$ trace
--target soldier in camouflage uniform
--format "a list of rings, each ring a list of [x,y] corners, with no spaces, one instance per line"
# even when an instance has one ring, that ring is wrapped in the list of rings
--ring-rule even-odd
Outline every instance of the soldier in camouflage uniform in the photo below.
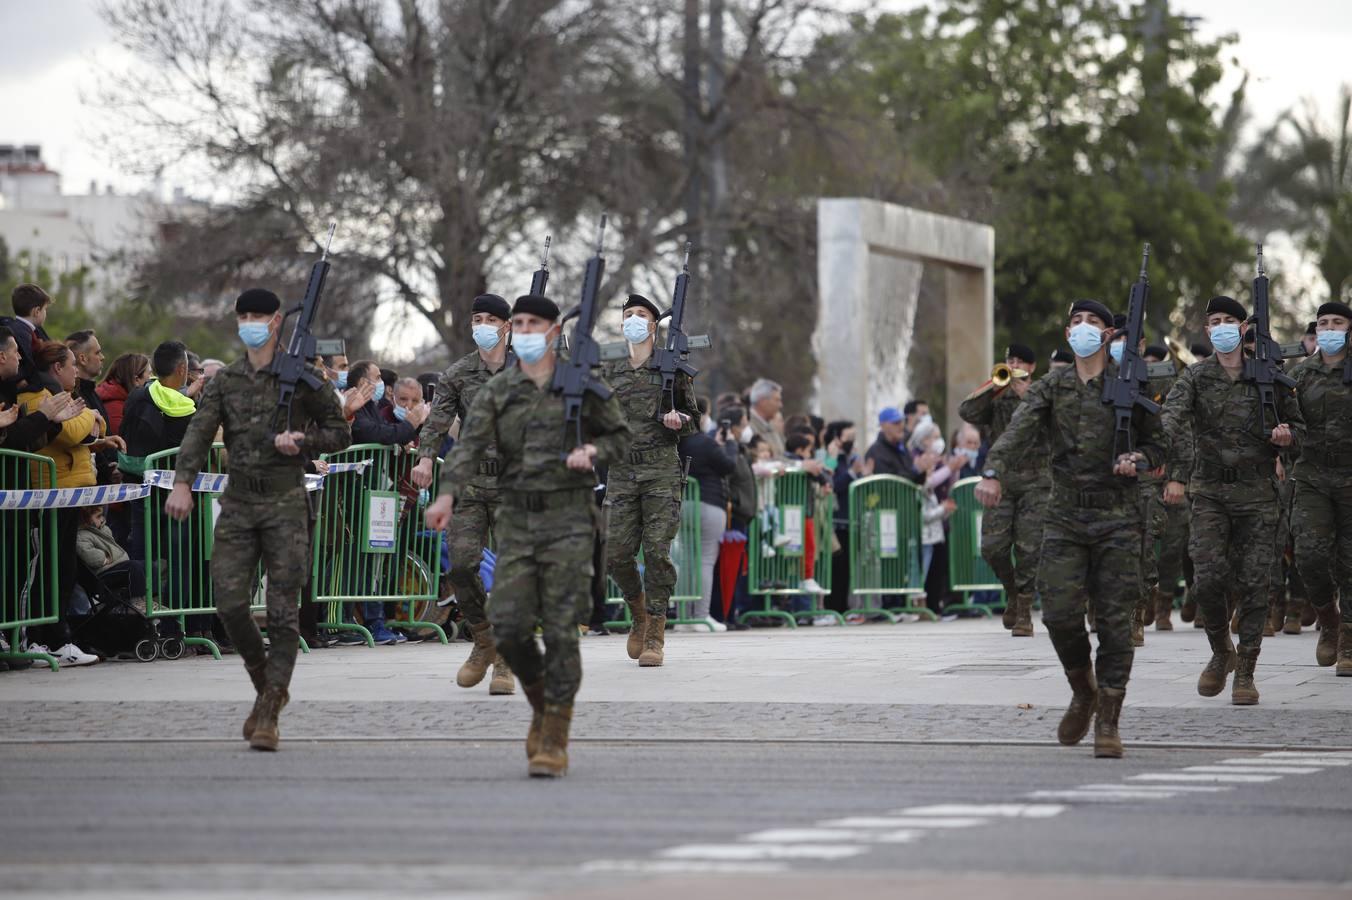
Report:
[[[513,674],[501,654],[497,653],[492,629],[486,613],[487,593],[479,573],[484,548],[488,546],[498,507],[497,483],[498,459],[491,445],[478,463],[478,470],[457,492],[456,514],[448,528],[451,565],[449,576],[460,609],[473,637],[474,647],[457,674],[457,684],[465,689],[481,683],[491,663],[494,668],[489,690],[490,695],[514,694]],[[423,489],[431,484],[434,461],[455,419],[464,421],[477,393],[490,378],[515,362],[508,349],[507,334],[511,312],[507,302],[499,295],[485,294],[475,298],[472,308],[472,335],[478,349],[452,364],[440,377],[435,392],[432,411],[421,432],[419,446],[420,461],[411,474],[414,484]]]
[[[1319,352],[1301,362],[1291,373],[1297,383],[1296,396],[1305,422],[1306,437],[1294,469],[1295,497],[1292,521],[1298,569],[1310,602],[1314,605],[1321,628],[1315,658],[1320,667],[1335,664],[1337,676],[1352,676],[1352,385],[1348,381],[1348,333],[1352,318],[1352,307],[1336,301],[1321,305],[1315,325]]]
[[[1142,522],[1136,478],[1138,464],[1153,468],[1163,463],[1166,451],[1158,419],[1137,408],[1133,415],[1136,452],[1114,457],[1115,410],[1102,402],[1105,379],[1117,377],[1105,340],[1111,333],[1112,314],[1097,300],[1080,300],[1071,305],[1066,335],[1077,356],[1075,364],[1053,372],[1032,385],[1005,432],[992,448],[975,495],[988,509],[999,503],[1005,474],[1042,439],[1050,442],[1051,493],[1046,510],[1037,581],[1043,609],[1042,617],[1074,694],[1058,729],[1058,739],[1069,746],[1081,741],[1093,720],[1096,757],[1118,758],[1123,754],[1118,722],[1134,654],[1130,631],[1131,617],[1139,595]],[[1098,638],[1097,665],[1091,664],[1091,648],[1084,622],[1088,598],[1095,606]]]
[[[654,349],[656,322],[660,315],[656,305],[642,295],[631,294],[623,305],[624,331],[630,357],[605,364],[604,377],[616,392],[634,438],[628,452],[609,469],[606,489],[608,568],[611,576],[622,591],[633,621],[626,652],[643,667],[661,666],[664,661],[664,641],[667,607],[678,577],[669,552],[679,529],[684,480],[677,448],[678,438],[698,431],[699,417],[688,376],[677,374],[674,410],[661,410],[661,375],[648,365]],[[642,549],[644,572],[641,577],[636,559]]]
[[[573,704],[581,679],[578,624],[590,611],[593,548],[598,512],[593,497],[596,481],[594,467],[615,463],[627,448],[630,433],[618,401],[585,396],[582,414],[586,444],[576,447],[564,428],[564,399],[550,389],[557,359],[553,347],[560,331],[558,307],[546,297],[530,295],[518,298],[512,311],[513,347],[519,363],[494,376],[480,389],[461,426],[459,441],[442,470],[442,494],[427,508],[426,521],[431,529],[443,529],[451,518],[453,505],[478,477],[480,461],[495,448],[499,465],[497,481],[501,514],[496,523],[498,554],[493,597],[489,612],[498,648],[516,674],[534,711],[526,745],[531,776],[556,777],[566,773],[568,740]],[[545,649],[542,657],[535,640],[537,622],[542,627]]]
[[[1031,611],[1036,588],[1036,572],[1042,537],[1045,504],[1050,485],[1045,438],[1031,448],[1022,458],[1013,462],[1016,468],[1002,474],[1002,492],[1000,504],[983,514],[981,532],[981,554],[1003,585],[1006,597],[1003,624],[1016,638],[1034,634]],[[1028,377],[1015,379],[1003,388],[988,383],[964,399],[958,413],[963,420],[979,428],[989,446],[1003,434],[1031,386],[1036,364],[1035,354],[1023,344],[1012,344],[1007,348],[1005,363],[1012,368],[1027,371]]]
[[[1232,704],[1255,705],[1260,697],[1253,679],[1267,613],[1279,511],[1275,459],[1283,446],[1298,451],[1302,422],[1292,391],[1277,387],[1278,426],[1265,430],[1257,386],[1241,378],[1243,362],[1242,333],[1248,327],[1244,308],[1230,297],[1215,297],[1207,306],[1207,325],[1215,355],[1186,368],[1171,391],[1162,414],[1173,444],[1164,502],[1181,504],[1186,492],[1191,501],[1191,532],[1189,552],[1195,567],[1195,592],[1213,654],[1198,680],[1198,693],[1209,698],[1223,691],[1229,671],[1235,671]],[[1228,629],[1227,592],[1233,588],[1238,601],[1240,639],[1237,660]]]
[[[1162,493],[1164,477],[1151,473],[1142,473],[1141,479],[1145,495],[1146,551],[1143,561],[1146,566],[1145,579],[1149,598],[1141,626],[1153,623],[1158,631],[1173,631],[1172,615],[1175,590],[1183,576],[1184,557],[1186,548],[1188,511],[1184,506],[1171,506],[1164,503]],[[1149,386],[1151,398],[1162,407],[1176,379],[1176,374],[1152,376]],[[1166,347],[1153,345],[1146,348],[1143,355],[1148,364],[1165,363],[1170,357]]]
[[[275,433],[280,380],[271,370],[282,322],[279,297],[267,290],[249,289],[235,301],[240,336],[248,348],[246,357],[223,369],[208,382],[181,445],[173,488],[164,508],[167,515],[182,522],[193,507],[191,486],[207,460],[218,427],[223,428],[229,480],[220,500],[220,515],[215,527],[211,574],[217,612],[255,687],[258,697],[242,731],[256,750],[276,750],[279,741],[278,716],[289,698],[288,690],[298,648],[298,598],[311,564],[309,548],[309,504],[303,480],[307,458],[346,448],[352,437],[335,393],[325,384],[315,390],[303,381],[296,386],[291,415],[292,432]],[[249,608],[260,558],[267,577],[268,650]]]

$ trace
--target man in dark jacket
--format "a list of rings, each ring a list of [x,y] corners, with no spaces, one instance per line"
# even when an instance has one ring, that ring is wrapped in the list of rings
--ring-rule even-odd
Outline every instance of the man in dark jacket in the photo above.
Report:
[[[36,411],[27,414],[17,402],[17,388],[22,356],[13,334],[8,327],[0,326],[0,449],[28,452],[35,452],[48,444],[59,433],[61,423],[83,411],[85,405],[64,392],[45,398]]]
[[[895,407],[886,407],[878,415],[879,427],[878,437],[866,453],[866,459],[873,461],[873,475],[892,475],[920,482],[923,476],[917,470],[904,445],[905,420],[901,412]]]
[[[103,372],[105,358],[99,339],[93,330],[83,330],[68,335],[65,342],[74,355],[78,378],[75,394],[104,421],[106,431],[110,421],[109,416],[102,400],[96,392],[97,383]],[[109,435],[112,446],[93,454],[99,485],[121,482],[121,475],[117,468],[117,453],[119,449],[125,450],[121,438],[115,435]]]

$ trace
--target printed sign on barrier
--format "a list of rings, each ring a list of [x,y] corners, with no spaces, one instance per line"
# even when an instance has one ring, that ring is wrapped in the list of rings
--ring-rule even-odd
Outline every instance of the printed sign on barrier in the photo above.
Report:
[[[787,539],[780,552],[790,555],[799,555],[803,553],[805,544],[804,529],[805,523],[803,506],[785,506],[780,509],[782,517],[780,534]]]
[[[882,510],[877,513],[878,517],[879,552],[882,559],[896,559],[899,554],[899,538],[898,515],[895,510]]]
[[[393,553],[395,548],[400,497],[396,492],[367,491],[365,497],[364,531],[362,546],[365,553]]]

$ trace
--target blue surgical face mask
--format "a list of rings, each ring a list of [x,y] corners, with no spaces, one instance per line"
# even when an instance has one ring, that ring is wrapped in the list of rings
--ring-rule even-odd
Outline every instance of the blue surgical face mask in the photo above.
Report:
[[[1110,355],[1115,362],[1121,364],[1125,345],[1125,341],[1118,341],[1111,344],[1109,348]]]
[[[339,389],[346,389],[348,386],[348,370],[343,370],[336,373],[336,384]]]
[[[969,448],[957,448],[957,452],[963,455],[970,463],[975,464],[979,456],[979,452],[977,449]]]
[[[379,403],[383,398],[385,394],[385,385],[383,381],[378,381],[372,397],[374,402]]]
[[[480,324],[472,326],[472,337],[478,347],[485,352],[490,351],[496,347],[500,341],[501,335],[497,327],[486,324]]]
[[[258,349],[264,346],[269,340],[269,328],[267,322],[247,322],[238,324],[238,334],[242,342],[251,349]]]
[[[1223,353],[1232,352],[1240,346],[1242,337],[1239,325],[1234,323],[1226,323],[1213,326],[1209,329],[1209,336],[1212,344],[1216,351]]]
[[[1316,338],[1319,349],[1325,354],[1334,355],[1342,351],[1347,346],[1348,333],[1343,331],[1320,331],[1316,333]]]
[[[642,316],[635,314],[625,319],[623,323],[623,332],[627,341],[637,344],[646,340],[649,335],[649,323]]]
[[[403,407],[397,405],[393,407],[393,414],[398,421],[403,421],[407,420],[408,410]]]
[[[544,355],[548,346],[547,334],[543,333],[513,333],[513,349],[518,358],[525,363],[532,364],[539,361]]]
[[[1102,346],[1102,330],[1087,322],[1081,322],[1071,328],[1068,339],[1069,344],[1073,352],[1080,358],[1086,358],[1094,355]]]

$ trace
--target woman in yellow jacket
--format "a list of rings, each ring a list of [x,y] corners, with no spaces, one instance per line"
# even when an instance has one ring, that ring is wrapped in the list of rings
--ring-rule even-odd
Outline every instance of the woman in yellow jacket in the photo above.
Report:
[[[87,665],[98,661],[98,657],[85,653],[73,643],[68,618],[71,597],[76,583],[76,540],[80,519],[79,508],[64,508],[57,511],[57,594],[54,607],[59,612],[58,621],[51,625],[29,627],[28,632],[29,650],[53,654],[61,665]],[[58,488],[92,487],[96,481],[92,452],[121,445],[121,438],[105,436],[106,426],[96,412],[88,409],[65,421],[51,442],[37,453],[54,459]],[[34,344],[33,355],[37,374],[18,395],[18,401],[30,412],[37,409],[47,397],[75,389],[78,377],[73,353],[60,341]]]

